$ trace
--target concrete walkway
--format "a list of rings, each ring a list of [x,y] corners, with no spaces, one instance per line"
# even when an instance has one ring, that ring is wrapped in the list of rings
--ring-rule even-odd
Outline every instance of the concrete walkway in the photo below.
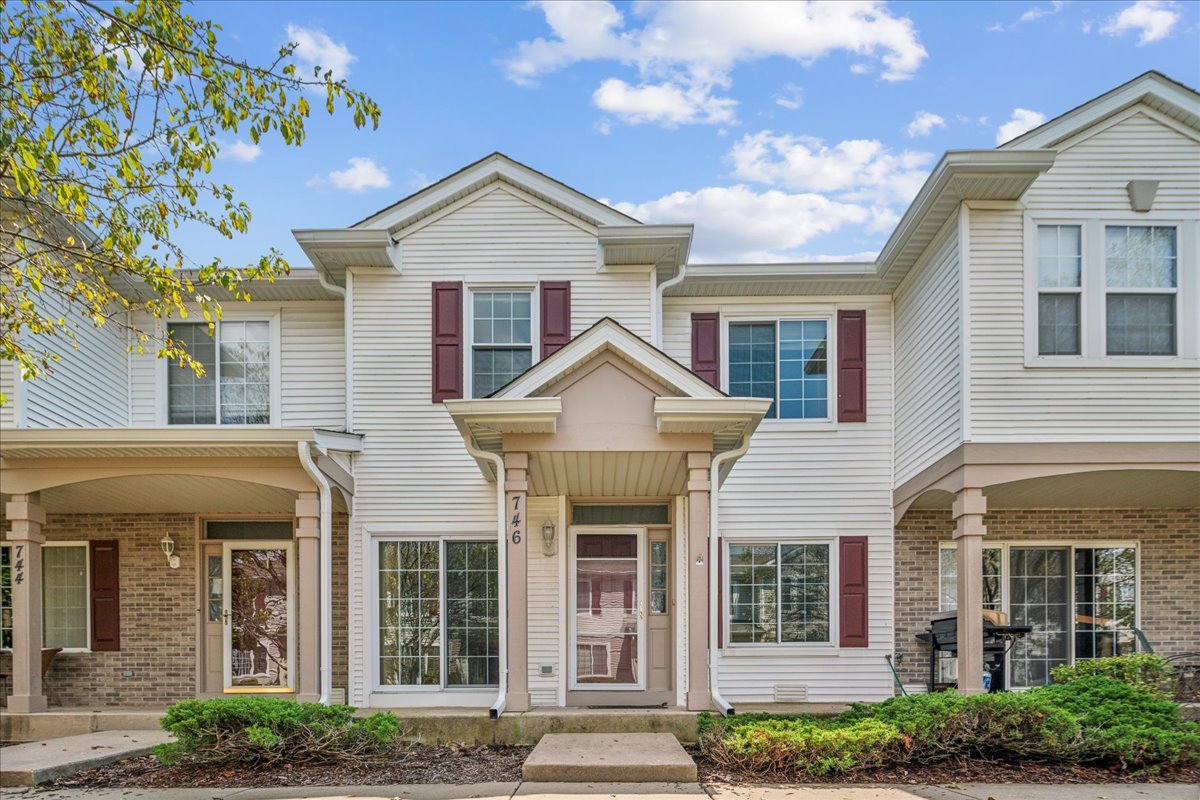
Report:
[[[46,741],[0,747],[0,787],[31,786],[48,782],[62,776],[151,752],[156,745],[171,740],[172,736],[162,731],[118,730],[63,737]]]
[[[131,789],[81,789],[63,790],[7,789],[0,792],[4,800],[307,800],[314,797],[329,800],[507,800],[526,798],[533,800],[573,800],[580,797],[629,798],[636,800],[811,800],[1200,800],[1200,786],[1179,784],[1084,785],[957,784],[945,786],[738,786],[685,784],[555,783],[510,782],[467,785],[410,785],[351,787],[301,787],[270,789],[185,789],[153,790]]]

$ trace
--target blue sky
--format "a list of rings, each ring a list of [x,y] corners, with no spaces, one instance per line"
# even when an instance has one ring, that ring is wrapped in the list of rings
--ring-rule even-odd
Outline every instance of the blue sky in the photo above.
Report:
[[[190,10],[222,24],[226,51],[263,63],[284,40],[299,41],[298,60],[335,68],[379,103],[384,115],[378,131],[354,130],[347,114],[314,116],[303,149],[268,140],[258,148],[227,140],[215,177],[233,185],[255,213],[251,231],[230,242],[191,231],[184,242],[196,259],[252,260],[273,245],[299,267],[308,263],[289,233],[292,228],[345,226],[497,149],[646,222],[695,222],[694,261],[776,261],[863,257],[878,251],[937,158],[947,149],[988,148],[1152,68],[1200,87],[1200,2],[1048,2],[997,3],[673,4],[647,3],[203,3]]]

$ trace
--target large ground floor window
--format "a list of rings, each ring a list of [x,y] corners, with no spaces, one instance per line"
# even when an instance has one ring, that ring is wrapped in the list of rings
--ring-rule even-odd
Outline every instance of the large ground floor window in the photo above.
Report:
[[[378,684],[387,687],[452,687],[495,686],[499,683],[497,543],[493,542],[423,539],[419,540],[382,540],[377,543],[378,617]]]
[[[831,639],[831,544],[827,542],[773,542],[769,543],[731,543],[727,545],[728,641],[732,644],[830,643]]]
[[[1034,632],[1014,644],[1008,656],[1011,687],[1037,686],[1049,683],[1051,668],[1074,661],[1132,653],[1137,651],[1138,597],[1138,563],[1136,543],[1032,544],[998,542],[984,547],[984,608],[1006,612],[1012,625],[1030,625]],[[957,562],[954,544],[945,544],[939,551],[939,605],[942,612],[955,609],[957,602]],[[944,659],[941,671],[943,679],[953,680],[954,660]]]

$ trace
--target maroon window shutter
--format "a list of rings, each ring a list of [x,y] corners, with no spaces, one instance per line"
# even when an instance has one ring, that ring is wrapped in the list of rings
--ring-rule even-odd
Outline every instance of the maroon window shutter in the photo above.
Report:
[[[691,345],[692,371],[712,386],[720,389],[721,378],[720,363],[720,315],[716,312],[693,312],[691,316],[691,330],[692,334]]]
[[[839,540],[840,647],[868,647],[868,538],[864,536],[843,536]]]
[[[571,339],[571,321],[570,282],[551,282],[545,281],[540,284],[541,328],[541,358],[546,358],[564,346]]]
[[[463,398],[463,282],[433,282],[432,287],[432,401],[436,403],[449,399]]]
[[[90,548],[91,594],[91,650],[96,651],[118,651],[120,647],[119,559],[119,549],[117,540],[94,540],[89,543]]]
[[[838,382],[838,422],[865,422],[867,418],[866,409],[866,312],[862,310],[839,310],[837,314]]]

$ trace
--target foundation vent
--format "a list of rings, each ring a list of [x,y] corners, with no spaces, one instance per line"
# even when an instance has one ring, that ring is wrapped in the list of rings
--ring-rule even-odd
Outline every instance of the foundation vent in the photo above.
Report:
[[[808,702],[808,689],[807,685],[799,684],[776,684],[774,688],[774,698],[775,702],[784,703]]]
[[[332,704],[340,705],[344,705],[346,701],[346,688],[333,687],[331,690],[330,700]]]

